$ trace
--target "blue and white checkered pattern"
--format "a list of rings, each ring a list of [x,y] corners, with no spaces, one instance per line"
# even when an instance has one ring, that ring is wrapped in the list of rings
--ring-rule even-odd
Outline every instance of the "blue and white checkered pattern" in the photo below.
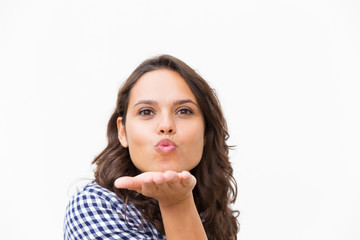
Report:
[[[71,199],[67,207],[64,225],[64,240],[93,239],[105,239],[112,240],[119,239],[130,240],[145,239],[149,240],[156,239],[164,240],[167,238],[162,235],[148,222],[142,219],[141,215],[137,209],[130,203],[127,204],[126,213],[126,218],[124,214],[125,210],[125,203],[114,193],[100,186],[94,182],[88,184]]]

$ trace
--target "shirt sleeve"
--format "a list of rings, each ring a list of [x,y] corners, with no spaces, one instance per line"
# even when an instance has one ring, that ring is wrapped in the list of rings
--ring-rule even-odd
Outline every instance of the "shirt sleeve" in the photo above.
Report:
[[[105,195],[102,196],[95,192],[83,192],[74,196],[67,207],[64,225],[64,240],[91,239],[103,239],[107,240],[120,239],[129,239],[133,240],[144,239],[155,239],[151,229],[147,229],[141,222],[140,216],[135,212],[128,208],[125,218],[124,209],[124,202],[114,201],[109,197]]]

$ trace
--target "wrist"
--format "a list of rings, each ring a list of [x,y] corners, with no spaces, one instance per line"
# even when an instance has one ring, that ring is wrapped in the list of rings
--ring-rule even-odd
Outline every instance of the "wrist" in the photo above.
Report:
[[[188,208],[191,208],[191,206],[195,205],[192,193],[187,196],[183,198],[179,199],[169,200],[165,200],[159,201],[159,205],[160,209],[182,209],[184,210]]]

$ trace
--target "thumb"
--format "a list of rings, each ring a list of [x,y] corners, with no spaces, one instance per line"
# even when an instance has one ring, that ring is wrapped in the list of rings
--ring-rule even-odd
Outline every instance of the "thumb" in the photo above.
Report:
[[[130,190],[134,190],[140,192],[141,192],[141,185],[142,187],[141,181],[139,178],[133,177],[121,177],[117,179],[116,179],[114,183],[114,186],[117,188],[124,188]]]

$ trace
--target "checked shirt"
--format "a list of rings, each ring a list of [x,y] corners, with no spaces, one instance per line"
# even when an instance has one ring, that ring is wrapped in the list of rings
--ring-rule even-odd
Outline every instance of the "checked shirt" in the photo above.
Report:
[[[124,214],[125,210],[125,203],[114,193],[100,186],[94,182],[91,182],[75,195],[71,199],[66,209],[66,214],[64,224],[64,240],[92,239],[98,239],[113,240],[117,239],[130,240],[134,240],[143,239],[150,240],[154,239],[159,240],[164,240],[167,238],[162,235],[148,222],[142,219],[140,212],[130,203],[127,204],[126,213],[126,219]]]

